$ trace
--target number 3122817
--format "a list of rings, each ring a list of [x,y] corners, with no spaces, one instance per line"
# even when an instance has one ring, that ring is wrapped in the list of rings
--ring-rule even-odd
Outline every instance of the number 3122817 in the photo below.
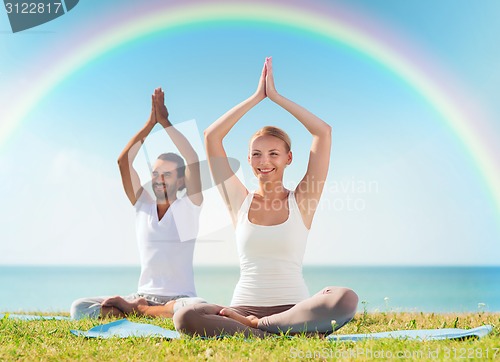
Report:
[[[63,3],[59,2],[52,3],[4,3],[8,14],[14,13],[19,14],[29,14],[58,13],[59,11],[63,11],[61,7]]]

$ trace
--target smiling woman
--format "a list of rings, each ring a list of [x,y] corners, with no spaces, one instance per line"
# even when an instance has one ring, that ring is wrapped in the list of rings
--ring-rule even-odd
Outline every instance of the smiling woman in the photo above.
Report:
[[[233,220],[240,263],[240,279],[237,283],[229,309],[215,304],[189,306],[178,311],[174,316],[174,322],[177,330],[192,335],[217,336],[221,334],[234,335],[240,333],[262,337],[270,333],[330,333],[348,323],[356,312],[358,297],[352,290],[344,287],[326,287],[311,297],[302,275],[302,264],[309,232],[316,209],[309,206],[312,200],[317,206],[328,171],[330,161],[331,127],[312,113],[281,95],[275,88],[272,62],[272,58],[266,58],[255,93],[227,112],[205,130],[205,142],[211,171]],[[289,190],[284,187],[283,178],[285,169],[292,161],[289,139],[285,132],[275,127],[265,127],[252,137],[248,156],[251,167],[258,180],[258,190],[250,192],[232,170],[228,162],[223,140],[242,117],[266,97],[292,115],[309,131],[313,138],[310,150],[307,171],[295,190]]]

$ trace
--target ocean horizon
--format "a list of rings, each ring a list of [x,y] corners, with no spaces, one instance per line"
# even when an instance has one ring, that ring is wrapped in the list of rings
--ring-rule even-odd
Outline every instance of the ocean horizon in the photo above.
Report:
[[[352,288],[359,295],[358,311],[407,311],[445,313],[478,312],[500,312],[500,267],[495,266],[315,266],[304,266],[303,273],[311,295],[328,286],[342,286]],[[127,295],[136,292],[140,268],[135,266],[0,266],[0,312],[69,312],[72,301],[81,297],[123,295]],[[195,280],[198,295],[212,303],[228,305],[239,276],[239,266],[195,266]]]

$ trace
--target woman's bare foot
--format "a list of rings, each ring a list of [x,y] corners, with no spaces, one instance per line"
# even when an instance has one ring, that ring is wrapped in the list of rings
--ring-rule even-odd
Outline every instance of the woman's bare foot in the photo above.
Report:
[[[163,305],[150,306],[146,304],[140,305],[137,306],[137,310],[139,315],[150,316],[148,317],[152,317],[173,318],[173,307],[175,303],[175,300],[172,300]]]
[[[219,313],[219,315],[227,317],[235,320],[243,324],[253,328],[258,328],[258,324],[259,320],[256,316],[251,315],[246,317],[229,308],[223,308]]]
[[[128,315],[133,313],[140,314],[139,306],[148,305],[148,304],[145,298],[138,298],[131,301],[128,301],[123,298],[119,296],[117,296],[106,299],[102,304],[103,307],[115,307],[121,310],[124,314]]]

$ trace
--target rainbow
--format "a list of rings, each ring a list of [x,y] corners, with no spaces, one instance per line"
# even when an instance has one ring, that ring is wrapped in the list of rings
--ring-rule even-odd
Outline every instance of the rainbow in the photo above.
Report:
[[[354,25],[347,17],[313,9],[310,4],[299,6],[274,2],[258,2],[242,1],[237,3],[231,2],[209,2],[159,5],[158,8],[143,10],[119,19],[105,29],[69,49],[65,49],[65,56],[52,64],[35,82],[19,103],[10,110],[0,126],[0,145],[4,144],[31,110],[60,83],[80,68],[102,55],[128,43],[158,32],[175,29],[183,26],[200,25],[227,21],[245,23],[273,25],[306,32],[310,34],[323,37],[344,45],[373,60],[397,76],[401,81],[405,82],[433,107],[442,120],[462,143],[482,178],[500,216],[500,171],[493,156],[483,144],[484,138],[468,118],[465,112],[446,90],[446,85],[437,83],[434,74],[430,74],[374,34]]]

